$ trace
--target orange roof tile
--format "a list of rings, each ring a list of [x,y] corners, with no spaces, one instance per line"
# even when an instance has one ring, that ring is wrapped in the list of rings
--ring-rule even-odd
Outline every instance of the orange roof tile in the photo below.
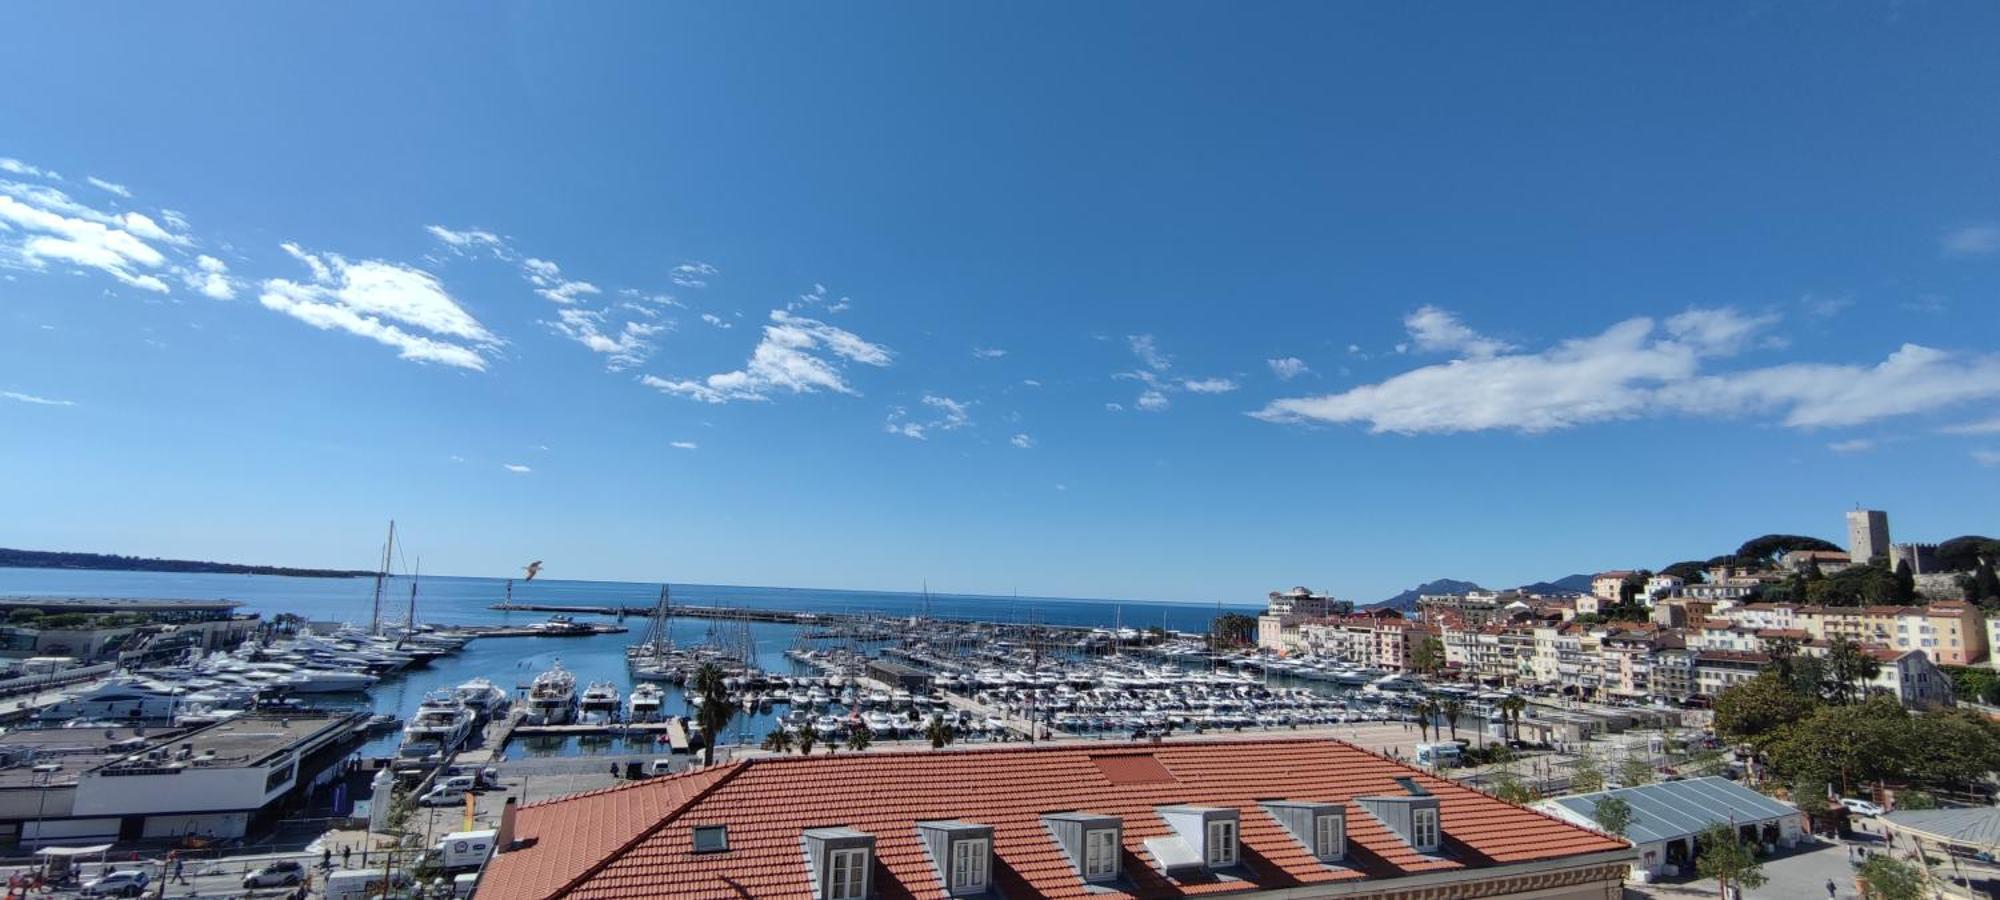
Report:
[[[496,856],[478,887],[480,898],[807,897],[811,890],[800,832],[817,827],[845,826],[875,837],[874,897],[937,898],[946,894],[914,823],[952,819],[992,826],[995,886],[1004,897],[1124,898],[1241,892],[1243,882],[1210,878],[1169,878],[1154,868],[1144,842],[1171,832],[1155,809],[1180,804],[1235,808],[1240,812],[1242,852],[1254,887],[1281,887],[1549,860],[1626,849],[1626,843],[1502,801],[1340,741],[1328,739],[1263,739],[939,752],[899,752],[756,759],[519,810],[516,835],[535,844]],[[1122,818],[1125,881],[1088,889],[1040,819],[1046,813],[1075,810]],[[1440,798],[1444,854],[1419,855],[1352,799],[1358,796],[1404,793],[1396,778],[1408,777]],[[1273,797],[1346,804],[1349,865],[1333,868],[1318,862],[1258,803]],[[726,852],[694,854],[692,826],[725,824],[730,848]]]

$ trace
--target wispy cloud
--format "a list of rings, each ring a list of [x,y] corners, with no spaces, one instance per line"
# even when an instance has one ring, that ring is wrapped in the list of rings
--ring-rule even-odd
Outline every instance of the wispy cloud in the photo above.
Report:
[[[455,253],[461,255],[471,255],[480,251],[488,252],[503,260],[512,260],[512,252],[504,238],[492,232],[477,228],[457,230],[438,225],[429,225],[424,229]]]
[[[2000,395],[2000,356],[1964,356],[1907,344],[1876,366],[1790,364],[1710,374],[1701,372],[1706,363],[1741,351],[1773,318],[1747,316],[1729,309],[1698,309],[1657,322],[1649,318],[1630,318],[1595,336],[1567,340],[1541,352],[1470,356],[1409,371],[1383,381],[1339,393],[1277,400],[1252,415],[1275,422],[1366,423],[1372,431],[1410,434],[1497,430],[1544,432],[1600,422],[1656,415],[1727,417],[1770,414],[1789,427],[1807,428],[1857,425]]]
[[[1274,375],[1281,380],[1288,381],[1312,372],[1304,361],[1296,357],[1266,359],[1267,364]]]
[[[931,432],[955,430],[971,424],[970,403],[935,394],[925,394],[921,400],[924,409],[920,415],[914,415],[903,406],[892,407],[884,431],[919,440],[925,440]]]
[[[1004,349],[996,348],[986,348],[976,347],[971,351],[974,358],[986,360],[994,360],[1003,358],[1007,355],[1008,351]]]
[[[698,449],[698,443],[691,441],[674,441],[670,443],[670,447],[683,450],[694,450]]]
[[[26,268],[41,269],[50,262],[62,262],[102,272],[129,286],[159,293],[169,293],[168,285],[152,272],[167,267],[167,256],[153,243],[172,243],[175,238],[146,216],[136,212],[118,215],[102,212],[78,203],[62,192],[52,188],[0,181],[0,255]]]
[[[53,399],[30,394],[12,391],[0,391],[0,398],[33,405],[67,407],[77,405],[74,401],[63,399]]]
[[[707,279],[719,273],[715,266],[699,261],[689,261],[674,267],[670,273],[670,279],[677,285],[694,288],[702,288],[708,285]]]
[[[1877,445],[1875,440],[1863,438],[1851,439],[1833,442],[1827,445],[1828,449],[1836,453],[1845,454],[1856,454],[1873,450]]]
[[[1405,317],[1404,324],[1417,350],[1433,352],[1456,352],[1472,358],[1485,357],[1515,349],[1512,344],[1482,335],[1465,325],[1453,314],[1436,306],[1424,305]]]
[[[1994,418],[1985,420],[1962,423],[1943,427],[1939,430],[1944,434],[1967,435],[2000,434],[2000,418]]]
[[[60,175],[52,171],[48,171],[18,159],[4,157],[0,157],[0,172],[21,176],[41,178],[58,181],[62,180]]]
[[[1183,391],[1200,394],[1219,394],[1236,390],[1240,386],[1232,379],[1220,377],[1203,378],[1181,377],[1168,374],[1173,365],[1173,357],[1162,350],[1152,334],[1127,335],[1127,346],[1143,365],[1139,369],[1113,373],[1112,379],[1139,382],[1141,391],[1134,401],[1134,406],[1141,411],[1156,412],[1166,410],[1172,405],[1170,394]],[[1106,404],[1109,411],[1122,411],[1124,407],[1118,404]]]
[[[1941,239],[1942,252],[1949,256],[1985,256],[2000,252],[2000,223],[1976,223],[1949,230]]]
[[[714,327],[722,329],[728,329],[733,327],[732,323],[712,313],[703,313],[700,317],[701,321]]]
[[[1010,444],[1015,447],[1021,449],[1032,449],[1036,444],[1034,440],[1030,435],[1023,433],[1017,433],[1010,438]]]
[[[590,282],[568,279],[561,274],[560,267],[555,263],[544,259],[528,258],[523,261],[523,271],[529,282],[536,286],[536,293],[553,302],[566,305],[576,303],[584,296],[600,294],[601,290]]]
[[[826,286],[822,284],[815,283],[810,291],[799,295],[795,300],[787,304],[786,310],[793,312],[809,309],[818,308],[827,313],[838,313],[848,310],[851,305],[847,297],[834,298]]]
[[[1128,345],[1133,353],[1150,369],[1157,372],[1164,372],[1172,366],[1172,357],[1158,349],[1156,338],[1150,334],[1128,335]]]
[[[527,474],[532,472],[533,470],[530,466],[522,464],[507,463],[502,465],[503,469],[511,473],[518,474]]]
[[[884,368],[891,364],[892,354],[887,347],[864,340],[856,334],[817,320],[796,316],[784,310],[773,310],[760,340],[743,368],[698,379],[668,379],[647,374],[641,382],[660,391],[708,403],[724,403],[740,400],[766,400],[774,393],[804,394],[825,391],[846,394],[858,394],[843,375],[843,361]]]
[[[281,279],[264,280],[258,301],[267,308],[289,315],[317,328],[342,330],[396,348],[402,358],[483,371],[488,363],[484,354],[497,348],[502,342],[447,292],[435,276],[415,268],[377,260],[351,262],[336,254],[312,254],[292,242],[280,246],[309,270],[312,277],[304,283]]]
[[[1184,389],[1192,393],[1205,394],[1216,394],[1232,392],[1238,389],[1238,383],[1228,378],[1216,377],[1200,379],[1185,379],[1180,383]]]
[[[621,371],[642,364],[655,348],[651,338],[666,330],[666,326],[649,321],[628,320],[620,324],[608,322],[609,311],[588,309],[574,306],[565,306],[557,310],[557,320],[544,322],[555,332],[573,340],[594,352],[607,356],[607,368],[612,371]]]
[[[86,182],[93,186],[122,198],[132,198],[132,193],[126,186],[108,181],[94,176],[86,176]]]
[[[1970,451],[1971,458],[1980,465],[1990,467],[2000,466],[2000,451],[1984,449]]]
[[[212,299],[229,300],[236,296],[235,284],[229,276],[227,264],[215,257],[203,254],[197,256],[195,266],[183,273],[183,281],[189,287]]]

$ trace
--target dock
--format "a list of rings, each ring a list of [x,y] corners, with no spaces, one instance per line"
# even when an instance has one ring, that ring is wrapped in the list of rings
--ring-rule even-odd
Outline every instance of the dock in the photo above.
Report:
[[[627,633],[629,629],[622,625],[593,624],[578,625],[589,630],[564,633],[551,633],[531,627],[489,627],[473,629],[466,629],[461,631],[482,638],[533,637],[567,638],[586,637],[607,634]]]

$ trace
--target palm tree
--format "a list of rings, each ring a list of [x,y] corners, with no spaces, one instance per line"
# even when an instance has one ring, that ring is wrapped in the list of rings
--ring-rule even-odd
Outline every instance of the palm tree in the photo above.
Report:
[[[1432,716],[1435,703],[1433,699],[1427,697],[1416,704],[1414,711],[1418,717],[1418,723],[1420,730],[1420,738],[1427,743],[1430,739],[1429,732],[1433,723]]]
[[[858,752],[866,750],[872,741],[872,734],[866,727],[857,727],[850,732],[845,742],[847,749]]]
[[[695,674],[693,684],[700,703],[696,715],[704,736],[704,764],[713,764],[716,745],[737,711],[737,706],[731,699],[725,682],[726,676],[721,668],[712,663],[704,663]]]
[[[1445,724],[1449,727],[1452,740],[1457,741],[1457,728],[1458,720],[1464,709],[1463,701],[1455,696],[1443,701],[1440,708],[1445,718]]]
[[[926,727],[925,736],[930,742],[934,749],[941,749],[955,739],[955,732],[952,726],[946,722],[943,716],[939,714],[934,716]]]
[[[781,725],[772,729],[765,737],[762,744],[762,749],[776,753],[784,753],[789,752],[792,746],[792,734]]]
[[[815,745],[819,740],[820,736],[813,724],[809,721],[800,724],[797,729],[796,736],[796,742],[802,755],[809,755]]]
[[[1522,713],[1526,705],[1525,699],[1518,695],[1509,695],[1499,703],[1503,716],[1503,723],[1512,722],[1512,738],[1516,741],[1520,740],[1519,727]]]

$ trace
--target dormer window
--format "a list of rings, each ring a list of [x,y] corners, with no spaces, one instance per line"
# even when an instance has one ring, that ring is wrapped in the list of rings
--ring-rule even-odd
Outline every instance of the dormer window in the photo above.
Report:
[[[1235,865],[1237,860],[1237,823],[1233,820],[1215,820],[1207,823],[1206,848],[1206,865],[1211,868],[1221,868]]]
[[[1344,837],[1342,816],[1323,813],[1313,818],[1313,854],[1321,860],[1336,860],[1344,857]]]
[[[988,885],[991,845],[989,839],[969,839],[955,842],[951,845],[950,886],[953,893],[974,893],[984,891]]]
[[[992,863],[993,831],[991,826],[959,821],[925,821],[917,823],[917,831],[948,894],[955,897],[983,894],[988,890]]]
[[[1420,808],[1412,810],[1412,828],[1411,843],[1413,848],[1421,852],[1435,852],[1440,842],[1439,833],[1439,811],[1435,808]]]
[[[1113,879],[1118,875],[1119,861],[1119,842],[1117,829],[1104,828],[1084,831],[1083,874],[1086,880],[1097,881]]]
[[[832,850],[829,855],[829,877],[824,894],[825,900],[862,900],[865,896],[866,877],[868,866],[869,851],[865,849]]]

